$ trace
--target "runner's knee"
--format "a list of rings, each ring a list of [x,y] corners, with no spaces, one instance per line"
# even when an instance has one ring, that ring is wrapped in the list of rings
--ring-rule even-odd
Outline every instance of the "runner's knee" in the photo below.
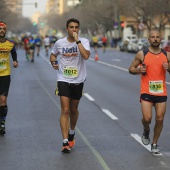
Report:
[[[152,117],[153,116],[143,116],[142,122],[145,121],[143,122],[148,122],[150,125]]]
[[[62,112],[61,113],[65,115],[69,115],[70,114],[70,110],[68,109],[62,109]]]

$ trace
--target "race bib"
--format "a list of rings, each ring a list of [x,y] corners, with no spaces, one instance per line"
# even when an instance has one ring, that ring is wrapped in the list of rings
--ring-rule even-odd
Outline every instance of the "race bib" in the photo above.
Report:
[[[161,80],[159,81],[149,81],[149,92],[157,94],[159,93],[163,93],[163,81]]]
[[[6,69],[6,67],[7,59],[3,58],[1,58],[0,61],[0,70]]]
[[[64,69],[63,76],[67,78],[76,78],[78,75],[78,68],[74,66],[75,67],[69,66],[68,66],[64,67]]]

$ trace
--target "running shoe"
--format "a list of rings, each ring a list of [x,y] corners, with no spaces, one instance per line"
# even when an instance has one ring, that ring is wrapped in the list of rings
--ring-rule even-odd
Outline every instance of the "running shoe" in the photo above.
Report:
[[[72,134],[69,134],[68,137],[69,145],[71,149],[75,144],[75,137],[74,139],[75,134],[76,133]]]
[[[69,153],[71,150],[68,142],[64,143],[63,144],[62,151],[61,152],[65,153]]]
[[[160,154],[160,150],[158,149],[158,145],[156,144],[152,144],[151,147],[151,152],[154,154]]]
[[[150,139],[149,136],[150,130],[146,131],[145,129],[141,138],[142,142],[144,145],[148,145],[150,143]]]
[[[5,128],[5,121],[3,120],[1,120],[0,129],[0,134],[4,135],[6,133]]]

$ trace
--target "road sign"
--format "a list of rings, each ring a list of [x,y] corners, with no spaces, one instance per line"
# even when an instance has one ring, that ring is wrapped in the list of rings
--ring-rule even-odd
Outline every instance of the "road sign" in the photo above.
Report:
[[[140,31],[141,30],[144,30],[145,28],[145,24],[143,23],[139,23],[138,27]]]

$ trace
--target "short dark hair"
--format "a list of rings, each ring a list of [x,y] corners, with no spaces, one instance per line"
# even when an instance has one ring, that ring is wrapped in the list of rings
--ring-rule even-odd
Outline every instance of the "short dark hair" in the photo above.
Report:
[[[75,19],[76,18],[72,18],[68,20],[66,24],[67,29],[68,28],[69,23],[74,22],[78,24],[80,27],[80,23],[79,20]]]

